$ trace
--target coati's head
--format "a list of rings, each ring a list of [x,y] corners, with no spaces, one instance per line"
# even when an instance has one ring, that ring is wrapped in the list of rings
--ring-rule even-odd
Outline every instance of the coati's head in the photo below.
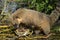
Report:
[[[10,21],[11,25],[13,25],[17,24],[17,25],[21,23],[22,19],[22,18],[10,16],[7,20]]]

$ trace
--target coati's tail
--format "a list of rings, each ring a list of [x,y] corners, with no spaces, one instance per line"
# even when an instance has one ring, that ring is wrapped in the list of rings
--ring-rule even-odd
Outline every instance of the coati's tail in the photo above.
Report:
[[[51,19],[51,25],[53,25],[58,19],[60,15],[60,5],[57,5],[55,10],[51,13],[50,17]]]

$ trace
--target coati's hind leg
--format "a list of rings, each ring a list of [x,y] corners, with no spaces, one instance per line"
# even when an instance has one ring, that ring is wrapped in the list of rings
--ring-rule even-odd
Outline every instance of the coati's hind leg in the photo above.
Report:
[[[41,28],[46,36],[47,35],[50,33],[50,27],[49,23],[45,22],[41,24]]]
[[[44,34],[47,35],[50,33],[50,28],[46,26],[42,27],[44,28],[41,27]]]

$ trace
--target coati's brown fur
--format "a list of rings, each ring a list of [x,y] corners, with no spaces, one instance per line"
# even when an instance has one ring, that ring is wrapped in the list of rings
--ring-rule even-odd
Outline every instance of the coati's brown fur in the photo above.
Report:
[[[28,25],[33,25],[39,28],[40,30],[41,28],[46,35],[50,33],[50,26],[55,23],[55,22],[58,18],[60,14],[59,13],[60,10],[56,7],[56,9],[52,12],[50,16],[47,15],[43,13],[36,11],[24,8],[21,8],[14,12],[11,16],[12,17],[11,20],[13,24],[17,23],[16,24],[24,23]]]
[[[40,30],[40,28],[43,29],[44,33],[47,34],[50,32],[50,24],[49,19],[46,15],[46,14],[38,12],[38,11],[31,10],[29,9],[22,8],[18,9],[16,12],[15,11],[12,15],[13,20],[12,18],[13,22],[14,23],[18,23],[16,24],[24,23],[28,25],[33,25],[39,28]]]

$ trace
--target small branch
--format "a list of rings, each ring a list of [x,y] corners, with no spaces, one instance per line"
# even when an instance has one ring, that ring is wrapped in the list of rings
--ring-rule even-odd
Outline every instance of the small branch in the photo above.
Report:
[[[4,7],[1,13],[2,15],[3,13],[6,8],[7,4],[7,0],[5,0],[4,5]]]

